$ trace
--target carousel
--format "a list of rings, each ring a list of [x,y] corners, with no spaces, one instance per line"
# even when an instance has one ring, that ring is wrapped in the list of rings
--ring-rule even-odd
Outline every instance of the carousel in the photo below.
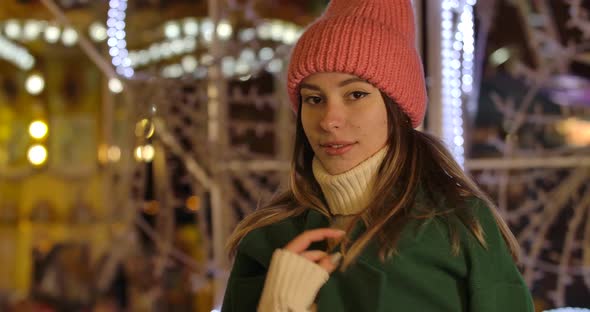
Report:
[[[321,13],[329,1],[249,0],[12,0],[0,2],[0,264],[0,311],[216,311],[222,299],[230,263],[223,246],[237,223],[287,183],[295,119],[286,98],[284,77],[290,50],[305,27]],[[421,52],[428,83],[429,105],[424,129],[443,138],[459,163],[491,194],[522,246],[522,273],[533,294],[538,311],[570,307],[590,307],[590,119],[590,5],[582,0],[537,1],[479,0],[413,1],[419,30],[417,49]]]

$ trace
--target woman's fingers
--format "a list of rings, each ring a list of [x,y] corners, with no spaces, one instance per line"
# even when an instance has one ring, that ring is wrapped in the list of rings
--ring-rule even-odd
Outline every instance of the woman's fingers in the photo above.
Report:
[[[327,256],[322,258],[317,264],[321,266],[323,268],[329,273],[331,273],[336,270],[340,263],[342,256],[340,252],[336,252],[336,253],[328,255]]]
[[[328,228],[321,228],[304,232],[296,237],[289,243],[283,248],[295,253],[299,254],[307,249],[312,243],[324,240],[330,238],[339,238],[343,236],[345,232],[341,230],[334,229]]]
[[[305,251],[299,254],[310,261],[314,262],[324,269],[329,273],[332,273],[338,266],[340,262],[342,256],[340,252],[332,253],[334,254],[329,254],[326,252],[318,250],[311,250],[309,251]]]
[[[308,251],[305,251],[299,254],[303,257],[313,262],[317,262],[324,258],[328,256],[328,253],[318,250],[312,250]]]

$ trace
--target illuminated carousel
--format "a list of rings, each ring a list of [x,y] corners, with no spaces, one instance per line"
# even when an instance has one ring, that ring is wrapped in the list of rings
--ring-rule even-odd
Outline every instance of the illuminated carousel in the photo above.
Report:
[[[213,311],[221,301],[229,263],[224,250],[225,241],[237,222],[287,182],[294,117],[285,98],[284,77],[289,51],[304,27],[322,11],[328,1],[248,0],[109,0],[13,0],[0,2],[0,309],[7,302],[17,311],[33,311],[37,308],[108,311]],[[422,52],[429,84],[429,109],[425,129],[443,138],[457,159],[492,194],[523,247],[523,272],[540,310],[568,306],[590,306],[590,223],[589,179],[590,105],[588,73],[590,28],[587,19],[589,7],[576,0],[550,1],[440,1],[415,1],[420,39],[418,49]],[[504,23],[518,31],[505,31]],[[520,24],[505,23],[507,18]]]

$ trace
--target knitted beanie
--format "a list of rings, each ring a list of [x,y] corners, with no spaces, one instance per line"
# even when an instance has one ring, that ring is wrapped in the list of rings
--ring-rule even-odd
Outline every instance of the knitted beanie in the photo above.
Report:
[[[408,115],[414,127],[421,125],[425,113],[427,100],[422,63],[415,46],[415,26],[411,0],[331,0],[324,14],[305,30],[293,49],[287,75],[287,87],[293,109],[297,112],[299,105],[299,85],[307,76],[320,72],[338,72],[352,74],[366,80],[378,88],[398,104],[402,111]]]

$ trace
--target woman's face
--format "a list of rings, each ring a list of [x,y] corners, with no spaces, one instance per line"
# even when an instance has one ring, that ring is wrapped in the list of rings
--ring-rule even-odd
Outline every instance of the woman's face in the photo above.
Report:
[[[370,157],[386,145],[388,135],[387,112],[384,101],[378,88],[354,75],[339,73],[318,73],[307,77],[302,81],[300,91],[302,101],[301,108],[301,116],[303,128],[307,138],[316,156],[328,172],[333,175],[343,173],[351,169]]]

